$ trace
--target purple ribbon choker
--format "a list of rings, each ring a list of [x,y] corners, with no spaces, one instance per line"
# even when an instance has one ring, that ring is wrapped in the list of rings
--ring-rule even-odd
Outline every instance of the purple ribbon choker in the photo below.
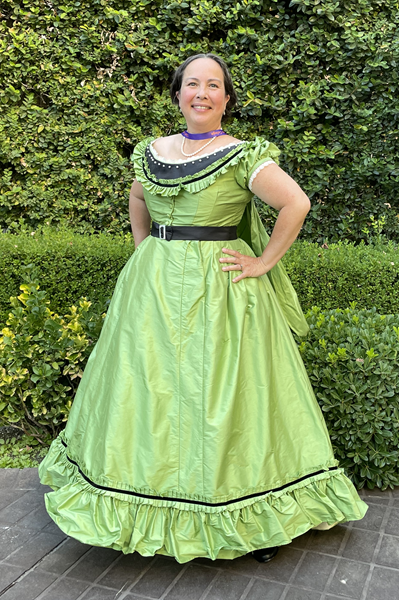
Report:
[[[208,132],[195,134],[194,133],[190,133],[186,130],[181,133],[184,137],[189,139],[196,140],[200,140],[207,139],[224,135],[228,135],[221,129],[216,129],[218,130],[213,130]]]

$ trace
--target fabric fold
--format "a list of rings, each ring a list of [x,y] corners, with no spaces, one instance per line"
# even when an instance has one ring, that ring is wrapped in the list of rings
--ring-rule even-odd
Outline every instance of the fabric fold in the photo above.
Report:
[[[344,521],[361,519],[368,508],[358,497],[342,469],[327,471],[306,479],[279,492],[267,494],[221,507],[214,507],[137,497],[103,490],[90,484],[79,471],[78,466],[69,461],[60,435],[53,443],[48,454],[38,468],[42,483],[51,486],[55,491],[45,494],[46,508],[52,518],[65,533],[87,544],[112,548],[127,554],[136,551],[145,556],[159,554],[174,556],[179,563],[185,563],[197,557],[203,557],[211,559],[232,559],[246,554],[252,550],[272,545],[279,546],[290,543],[293,539],[321,523],[331,524]]]
[[[301,308],[297,294],[291,283],[281,259],[267,274],[274,290],[279,304],[286,320],[290,328],[300,336],[304,336],[308,333],[309,329],[306,319]],[[261,256],[270,239],[264,227],[257,210],[253,197],[245,208],[243,216],[237,228],[237,235],[245,241],[251,248],[256,256]]]

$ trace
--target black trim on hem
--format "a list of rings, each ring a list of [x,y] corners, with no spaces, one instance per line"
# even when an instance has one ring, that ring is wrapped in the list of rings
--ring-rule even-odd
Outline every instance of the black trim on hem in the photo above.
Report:
[[[321,470],[304,476],[300,478],[276,488],[260,492],[255,493],[235,499],[222,502],[213,503],[187,499],[161,496],[156,496],[135,492],[128,490],[123,490],[99,485],[92,481],[84,474],[79,465],[66,454],[68,461],[77,467],[79,472],[86,481],[95,488],[112,492],[126,494],[143,498],[157,500],[162,500],[207,506],[224,506],[252,498],[265,495],[265,494],[278,492],[307,479],[322,473],[333,471],[338,469],[340,467],[331,467],[325,470]],[[67,448],[67,444],[61,439],[61,443]]]

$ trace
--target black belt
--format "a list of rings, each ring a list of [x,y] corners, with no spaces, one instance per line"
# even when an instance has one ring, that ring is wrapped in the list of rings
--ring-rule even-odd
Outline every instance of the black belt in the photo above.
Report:
[[[152,222],[151,235],[168,241],[172,240],[191,240],[220,241],[237,239],[237,226],[224,226],[220,227],[216,226],[188,226],[162,225]]]

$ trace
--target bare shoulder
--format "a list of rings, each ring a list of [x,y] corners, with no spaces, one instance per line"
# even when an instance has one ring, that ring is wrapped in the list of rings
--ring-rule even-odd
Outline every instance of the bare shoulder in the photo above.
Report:
[[[159,153],[172,151],[177,148],[180,148],[182,137],[180,133],[174,135],[157,138],[153,143],[154,149]],[[225,135],[217,138],[217,142],[216,146],[222,146],[232,143],[239,143],[243,141],[235,137],[229,135]]]
[[[221,136],[221,139],[223,139],[224,146],[225,144],[234,143],[239,143],[243,141],[235,137],[228,135],[224,136]]]
[[[152,144],[155,150],[161,155],[168,155],[176,147],[178,143],[181,139],[181,134],[174,134],[174,135],[157,138]]]
[[[182,156],[182,143],[184,144],[185,137],[184,139],[181,134],[176,134],[174,135],[157,138],[152,144],[155,151],[160,157],[166,157],[171,160],[181,160]],[[241,143],[243,141],[229,135],[217,136],[216,139],[212,140],[212,146],[208,150],[209,141],[205,144],[203,153],[201,152],[202,148],[199,148],[195,154],[197,158],[211,150],[212,152],[231,144]]]

